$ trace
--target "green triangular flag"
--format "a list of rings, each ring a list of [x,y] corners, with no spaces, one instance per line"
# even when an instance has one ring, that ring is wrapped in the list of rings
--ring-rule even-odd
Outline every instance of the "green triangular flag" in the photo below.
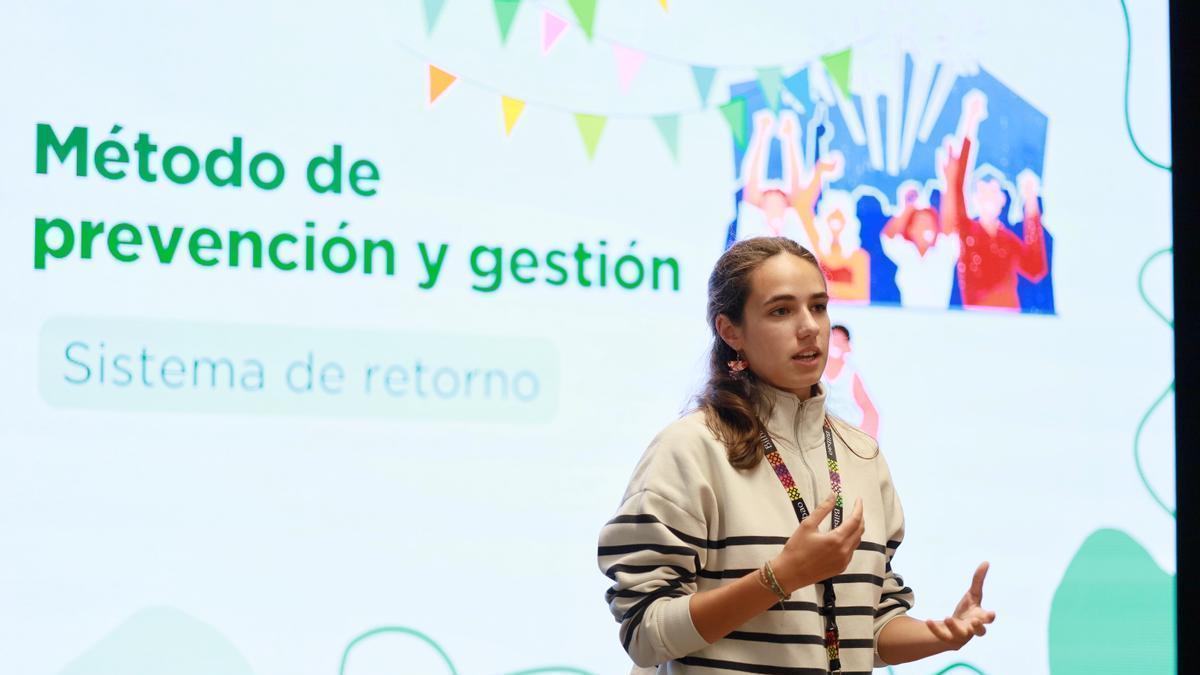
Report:
[[[826,70],[846,98],[850,98],[850,80],[851,50],[847,49],[840,52],[822,56],[821,60]]]
[[[767,104],[772,111],[778,111],[780,102],[780,93],[783,85],[783,81],[781,69],[777,67],[757,68],[759,83],[765,97]]]
[[[746,100],[741,97],[737,97],[720,106],[720,110],[730,127],[736,144],[739,149],[744,149],[747,141],[747,131],[746,127],[747,115],[747,107]]]
[[[605,116],[577,113],[575,117],[576,122],[590,160],[594,157],[599,140],[607,119]]]
[[[593,31],[595,16],[596,0],[568,0],[569,5],[573,11],[582,29],[589,40],[593,37]]]
[[[693,65],[691,68],[701,101],[702,106],[707,106],[707,101],[716,73],[716,69],[709,67]]]
[[[424,9],[427,35],[431,34],[437,22],[444,5],[445,0],[424,0]]]
[[[505,44],[508,36],[521,0],[493,0],[494,7],[501,38],[501,43]]]
[[[676,114],[668,114],[653,117],[654,123],[669,149],[674,159],[678,161],[679,157],[678,148],[679,116]]]

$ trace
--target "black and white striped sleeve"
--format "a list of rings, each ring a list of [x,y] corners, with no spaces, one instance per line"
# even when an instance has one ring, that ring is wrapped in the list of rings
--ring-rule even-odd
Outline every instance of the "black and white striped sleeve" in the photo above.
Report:
[[[604,526],[599,536],[598,559],[600,568],[614,583],[605,595],[611,611],[620,625],[619,635],[623,647],[638,666],[650,666],[676,659],[708,646],[692,623],[689,607],[690,595],[696,592],[696,579],[706,560],[706,528],[702,521],[655,492],[643,489],[628,496],[615,517]]]
[[[881,488],[887,527],[886,558],[885,571],[880,600],[875,610],[874,629],[875,641],[878,646],[879,635],[887,623],[899,616],[906,614],[914,605],[915,597],[913,590],[906,585],[903,579],[893,568],[892,562],[904,536],[904,517],[902,507],[885,460],[881,453],[876,459],[880,462]],[[876,649],[875,666],[880,667],[887,665],[880,659]]]

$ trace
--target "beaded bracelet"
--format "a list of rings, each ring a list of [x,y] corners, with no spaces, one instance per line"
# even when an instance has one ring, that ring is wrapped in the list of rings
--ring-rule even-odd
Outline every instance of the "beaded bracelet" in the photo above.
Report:
[[[784,591],[777,579],[771,566],[768,560],[759,570],[759,583],[769,590],[779,598],[781,609],[783,606],[783,602],[790,598],[790,594]]]
[[[775,590],[771,587],[763,569],[759,568],[755,576],[756,576],[759,585],[775,596]],[[782,599],[780,598],[779,603],[781,609],[784,608]]]

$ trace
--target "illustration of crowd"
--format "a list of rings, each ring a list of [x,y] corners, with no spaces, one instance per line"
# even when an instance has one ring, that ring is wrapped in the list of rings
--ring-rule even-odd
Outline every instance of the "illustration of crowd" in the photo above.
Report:
[[[934,154],[933,167],[914,166],[891,195],[868,181],[853,186],[841,180],[847,167],[842,151],[828,147],[830,121],[820,108],[811,116],[805,129],[794,111],[762,108],[753,114],[751,132],[740,167],[741,187],[736,219],[728,243],[756,236],[787,236],[814,252],[822,263],[832,298],[839,303],[896,304],[909,308],[1053,312],[1053,305],[1026,306],[1017,288],[1041,283],[1050,272],[1047,236],[1042,223],[1039,177],[1028,167],[1017,174],[1014,182],[991,165],[977,166],[980,126],[988,117],[988,97],[976,88],[964,94],[956,134],[948,135]],[[781,178],[767,179],[767,157],[773,140],[777,141]],[[808,157],[802,148],[802,136],[808,134]]]

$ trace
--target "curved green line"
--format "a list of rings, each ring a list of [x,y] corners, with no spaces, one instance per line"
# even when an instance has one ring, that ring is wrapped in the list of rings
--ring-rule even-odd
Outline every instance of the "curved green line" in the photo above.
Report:
[[[1171,172],[1171,167],[1156,161],[1147,156],[1136,141],[1131,124],[1129,110],[1129,91],[1132,54],[1132,45],[1131,24],[1125,0],[1119,0],[1123,11],[1127,41],[1127,50],[1124,81],[1124,117],[1127,134],[1135,150],[1145,161],[1153,166]]]
[[[451,675],[459,675],[449,656],[442,647],[431,638],[421,632],[411,628],[400,626],[386,626],[370,630],[354,638],[345,648],[341,660],[338,671],[338,675],[345,675],[345,669],[349,654],[357,644],[376,635],[388,633],[397,633],[415,637],[432,647],[441,657],[449,669]]]
[[[1173,380],[1146,412],[1138,423],[1134,439],[1134,455],[1135,465],[1139,478],[1155,502],[1172,518],[1176,516],[1175,511],[1166,505],[1151,485],[1146,476],[1143,469],[1140,456],[1140,437],[1145,426],[1149,419],[1158,407],[1174,389]]]
[[[1144,303],[1166,324],[1173,330],[1173,320],[1165,315],[1150,299],[1145,290],[1144,283],[1145,273],[1152,262],[1160,256],[1173,253],[1173,248],[1164,248],[1152,254],[1142,265],[1138,274],[1138,291]]]
[[[979,675],[986,675],[982,670],[972,665],[963,662],[959,662],[950,665],[935,673],[935,675],[942,675],[956,668],[965,668]],[[888,675],[894,675],[895,672],[892,666],[888,665],[886,668]]]
[[[390,633],[407,635],[418,639],[434,649],[442,659],[449,670],[450,675],[458,675],[458,672],[448,654],[437,642],[427,635],[415,629],[402,626],[384,626],[367,631],[354,638],[344,649],[337,675],[345,675],[345,670],[349,655],[355,646],[361,642],[377,635]],[[533,675],[555,673],[562,675],[596,675],[589,671],[569,666],[547,666],[513,672],[506,675]]]
[[[959,662],[950,665],[934,674],[937,675],[943,675],[948,672],[957,668],[963,668],[971,671],[979,675],[986,675],[983,671],[976,667],[967,663]]]
[[[1141,436],[1147,423],[1152,415],[1163,402],[1174,390],[1174,379],[1158,397],[1138,422],[1133,441],[1133,447],[1135,466],[1139,478],[1155,503],[1174,519],[1176,513],[1165,502],[1154,489],[1147,478],[1142,465],[1140,451]],[[1138,291],[1143,301],[1152,312],[1169,327],[1173,330],[1173,320],[1157,307],[1151,300],[1145,290],[1144,281],[1146,272],[1153,261],[1162,256],[1173,252],[1171,248],[1167,248],[1154,252],[1142,265],[1138,274]]]

